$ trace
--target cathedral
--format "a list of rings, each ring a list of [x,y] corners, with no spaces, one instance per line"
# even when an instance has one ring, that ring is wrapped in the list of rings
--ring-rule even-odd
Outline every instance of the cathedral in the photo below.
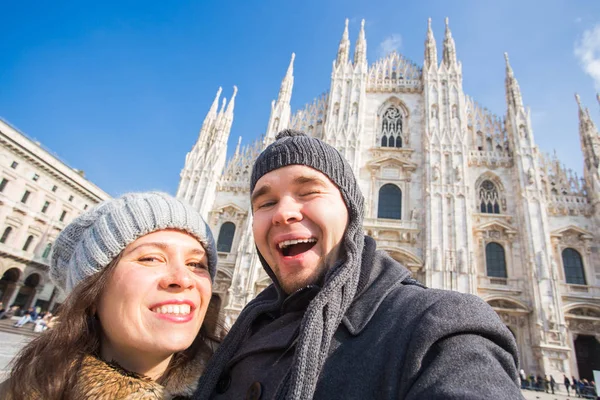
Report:
[[[265,135],[243,148],[239,140],[234,155],[227,159],[227,144],[234,115],[236,87],[230,100],[219,104],[220,88],[201,128],[197,142],[186,156],[176,196],[195,206],[209,222],[217,240],[220,265],[211,302],[220,309],[227,325],[232,324],[243,307],[270,283],[257,257],[252,235],[249,182],[253,161],[282,128],[297,128],[336,147],[352,166],[365,198],[364,232],[427,286],[479,295],[491,306],[514,335],[519,349],[521,367],[528,374],[552,375],[559,382],[563,375],[592,379],[592,369],[600,370],[600,136],[589,112],[576,96],[572,112],[579,112],[579,135],[584,158],[583,179],[566,169],[555,156],[542,153],[535,144],[529,110],[525,107],[516,76],[505,53],[506,114],[497,117],[462,91],[462,68],[447,19],[440,57],[429,20],[421,67],[395,51],[371,64],[367,62],[367,43],[363,20],[351,57],[347,20],[333,65],[330,88],[300,109],[292,112],[290,104],[294,82],[292,57],[278,95],[273,102]],[[218,330],[216,321],[206,321]]]

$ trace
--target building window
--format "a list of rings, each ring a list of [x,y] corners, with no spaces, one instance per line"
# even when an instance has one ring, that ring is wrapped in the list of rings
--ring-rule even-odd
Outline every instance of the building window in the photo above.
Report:
[[[402,128],[402,114],[398,106],[392,105],[384,113],[382,118],[381,135],[381,147],[392,147],[399,148],[403,147]]]
[[[496,185],[490,180],[486,180],[481,183],[479,190],[480,210],[481,213],[496,214],[500,214],[499,195]]]
[[[27,251],[28,250],[30,246],[33,241],[34,237],[35,236],[31,235],[26,239],[26,241],[22,249],[23,251]]]
[[[566,283],[571,284],[586,285],[586,282],[583,265],[582,258],[580,254],[577,250],[570,248],[565,248],[562,253],[562,257],[565,275]]]
[[[487,244],[485,249],[486,255],[486,260],[487,276],[491,277],[500,278],[507,278],[507,274],[504,248],[500,244],[493,242]]]
[[[68,201],[71,202],[73,201],[74,197],[73,195],[70,195]]]
[[[67,211],[63,210],[59,219],[60,222],[64,222],[65,218],[67,214]]]
[[[50,205],[51,204],[47,201],[46,200],[43,206],[41,212],[45,214],[48,209]]]
[[[13,161],[11,165],[11,166],[12,169],[16,169],[18,165],[18,162],[14,161]]]
[[[12,231],[12,227],[7,227],[4,231],[1,237],[0,238],[0,243],[6,243],[7,240]]]
[[[402,201],[402,192],[395,184],[386,184],[381,187],[379,191],[378,214],[378,218],[401,219]]]
[[[38,174],[34,174],[33,178],[31,179],[34,181],[38,181],[40,176]]]
[[[231,222],[224,222],[221,227],[218,238],[217,245],[217,251],[222,252],[231,252],[231,249],[235,232],[235,225]]]
[[[0,192],[3,192],[8,182],[9,181],[5,178],[2,178],[2,181],[0,183]]]
[[[42,255],[42,258],[47,259],[50,253],[52,247],[52,243],[48,243],[46,246]]]
[[[26,203],[31,193],[30,191],[26,190],[23,195],[21,201],[24,205]]]
[[[56,185],[54,185],[51,190],[53,191],[51,192],[56,192],[58,188]]]

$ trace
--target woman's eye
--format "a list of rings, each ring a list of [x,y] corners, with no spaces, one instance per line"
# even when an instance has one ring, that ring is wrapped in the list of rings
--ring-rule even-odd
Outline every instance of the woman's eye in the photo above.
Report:
[[[315,190],[311,190],[307,192],[306,192],[300,195],[303,196],[308,196],[314,194],[316,194],[321,193],[319,191]]]
[[[138,259],[140,260],[138,261],[150,263],[153,262],[158,262],[159,260],[159,258],[154,256],[145,256]]]

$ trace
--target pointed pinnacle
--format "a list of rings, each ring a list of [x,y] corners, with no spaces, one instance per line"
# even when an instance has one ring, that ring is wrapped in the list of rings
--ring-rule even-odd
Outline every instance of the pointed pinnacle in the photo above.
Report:
[[[226,98],[223,98],[222,101],[221,110],[220,108],[219,114],[222,114],[225,108],[226,102]]]
[[[239,136],[238,141],[235,152],[235,156],[238,156],[240,152],[241,143],[242,139],[242,136]]]
[[[233,88],[233,92],[232,97],[227,107],[226,113],[230,116],[233,114],[233,111],[235,103],[235,99],[238,91],[237,86],[234,85]]]
[[[428,19],[428,31],[431,31],[431,21],[432,21],[430,17]]]
[[[291,56],[290,62],[288,68],[286,75],[287,76],[291,76],[293,73],[293,69],[295,58],[295,52],[293,52]]]
[[[209,111],[209,115],[216,115],[216,111],[217,112],[220,95],[222,91],[222,87],[219,87],[213,102]]]
[[[349,40],[349,29],[348,31],[349,20],[347,17],[345,20],[345,28],[343,34],[342,41]]]
[[[505,52],[504,55],[506,65],[507,73],[509,76],[513,76],[513,73],[512,68],[509,61],[509,57],[507,52]]]
[[[449,19],[447,16],[445,19],[445,29],[446,35],[451,35],[451,32],[449,26]]]
[[[576,93],[575,94],[575,98],[578,105],[580,109],[582,108],[580,96]]]

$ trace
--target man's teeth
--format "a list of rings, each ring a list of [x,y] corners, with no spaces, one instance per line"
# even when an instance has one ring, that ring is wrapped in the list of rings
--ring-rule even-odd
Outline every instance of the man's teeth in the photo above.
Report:
[[[161,314],[168,314],[185,315],[190,313],[191,309],[190,305],[186,304],[177,305],[173,304],[174,305],[167,305],[153,308],[152,311],[153,312]]]
[[[294,245],[300,243],[312,243],[316,242],[316,238],[309,238],[307,239],[296,239],[284,241],[279,243],[278,245],[280,249],[283,249],[289,246]]]

